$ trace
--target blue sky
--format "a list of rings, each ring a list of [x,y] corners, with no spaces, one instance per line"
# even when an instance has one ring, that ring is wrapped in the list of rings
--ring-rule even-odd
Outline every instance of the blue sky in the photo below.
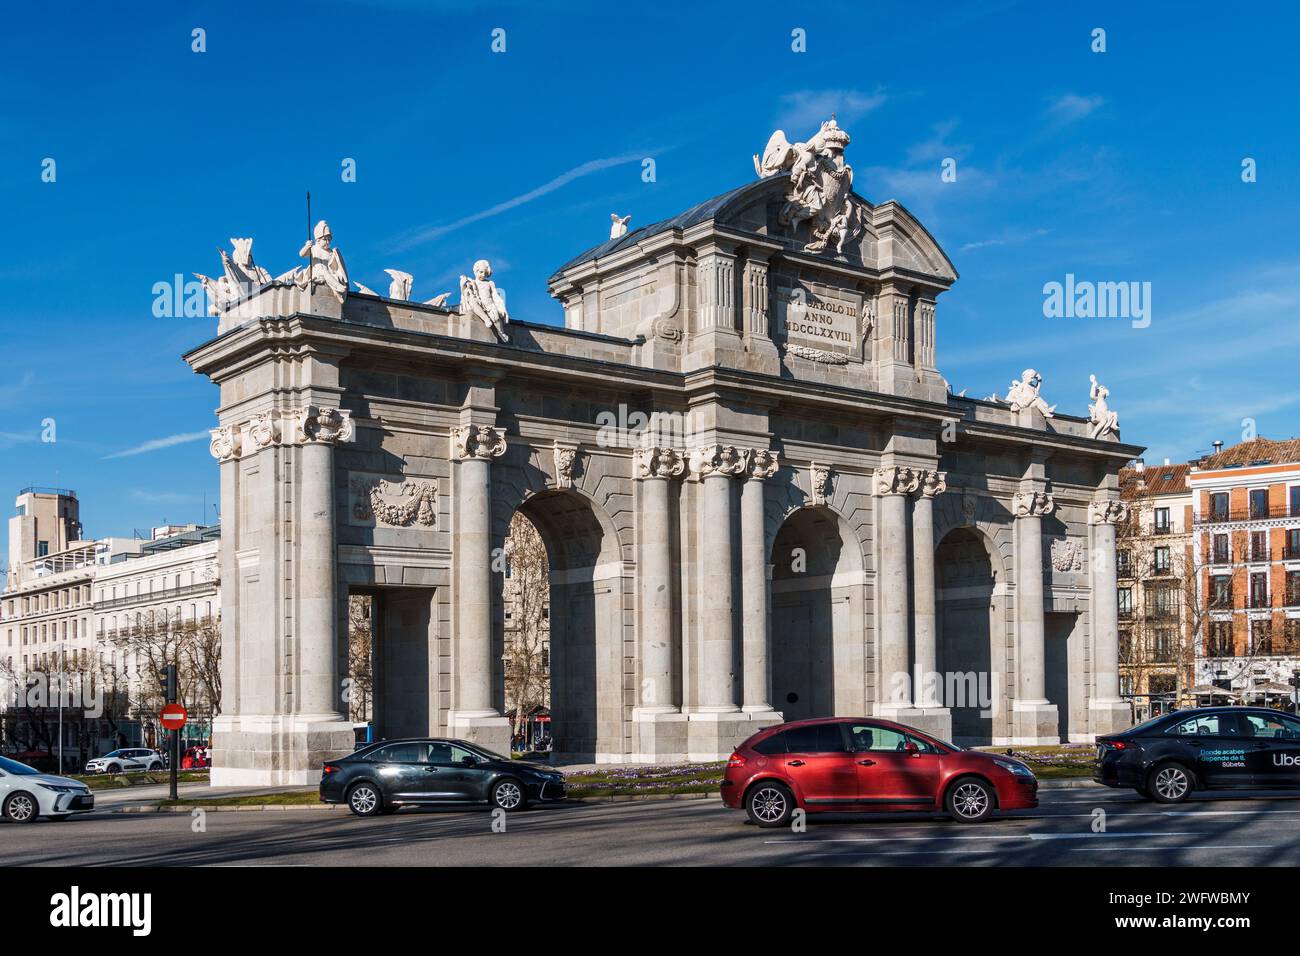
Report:
[[[89,535],[122,534],[172,521],[212,520],[219,480],[205,440],[218,396],[179,356],[214,333],[211,318],[154,318],[152,285],[192,271],[220,274],[216,247],[251,234],[257,261],[276,274],[296,264],[309,188],[356,280],[384,290],[386,266],[413,272],[418,299],[449,290],[476,257],[490,258],[517,318],[561,322],[545,283],[555,266],[606,237],[612,210],[646,225],[753,178],[751,159],[776,126],[805,139],[832,110],[849,133],[856,190],[873,203],[897,198],[929,227],[962,276],[938,304],[939,366],[958,392],[1000,395],[1026,365],[1044,373],[1044,395],[1064,411],[1085,415],[1089,372],[1109,386],[1125,439],[1150,446],[1147,460],[1180,459],[1240,437],[1247,417],[1267,438],[1297,435],[1296,359],[1300,344],[1300,135],[1293,45],[1299,18],[1289,5],[1062,3],[633,4],[318,2],[23,6],[10,12],[0,42],[0,291],[0,498],[32,483],[76,488]],[[1042,286],[1070,274],[1086,280],[1151,282],[1152,324],[1142,330],[1121,319],[1045,319]],[[641,182],[641,157],[656,159],[657,181]],[[1090,52],[1093,28],[1106,29],[1106,53]],[[491,53],[491,30],[506,30],[506,53]],[[1242,183],[1241,161],[1257,161],[1258,182]],[[807,53],[791,52],[793,29],[807,31]],[[206,53],[191,52],[193,28],[206,30]],[[940,180],[943,159],[957,160],[956,182]],[[356,160],[357,182],[341,181],[343,159]],[[54,419],[56,442],[42,442],[42,420]],[[41,182],[44,159],[55,159],[56,181]]]

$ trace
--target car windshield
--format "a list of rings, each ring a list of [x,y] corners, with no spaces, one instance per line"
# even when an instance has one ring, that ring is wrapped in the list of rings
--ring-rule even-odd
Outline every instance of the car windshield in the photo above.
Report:
[[[120,750],[116,750],[111,752],[101,759],[105,759],[113,757],[119,757],[124,756],[125,752]]]
[[[29,766],[7,758],[0,757],[0,769],[7,773],[17,776],[38,775],[39,771]]]

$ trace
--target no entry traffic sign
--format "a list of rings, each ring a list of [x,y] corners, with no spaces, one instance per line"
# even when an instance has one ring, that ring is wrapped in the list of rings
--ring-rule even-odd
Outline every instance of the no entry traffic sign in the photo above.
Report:
[[[162,710],[160,716],[163,727],[168,730],[178,730],[183,727],[187,719],[187,713],[183,706],[176,704],[167,704]]]

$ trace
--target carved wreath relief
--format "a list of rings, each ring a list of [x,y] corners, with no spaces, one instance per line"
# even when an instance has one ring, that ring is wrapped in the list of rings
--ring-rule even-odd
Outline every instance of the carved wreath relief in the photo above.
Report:
[[[437,504],[437,482],[409,479],[394,482],[381,477],[354,476],[349,483],[352,496],[351,515],[357,522],[368,523],[372,521],[381,526],[391,527],[434,526],[436,522]]]

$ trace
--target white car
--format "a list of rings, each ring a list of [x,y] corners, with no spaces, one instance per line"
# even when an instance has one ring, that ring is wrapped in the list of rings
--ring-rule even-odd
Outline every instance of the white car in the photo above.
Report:
[[[89,760],[85,766],[85,773],[91,774],[108,773],[119,773],[133,771],[159,771],[165,768],[164,757],[157,750],[138,748],[127,748],[113,751],[106,755]]]
[[[94,807],[94,796],[85,784],[69,778],[41,773],[30,766],[8,758],[0,757],[0,814],[13,823],[31,823],[41,815],[55,821],[64,820],[73,814],[91,811]]]

